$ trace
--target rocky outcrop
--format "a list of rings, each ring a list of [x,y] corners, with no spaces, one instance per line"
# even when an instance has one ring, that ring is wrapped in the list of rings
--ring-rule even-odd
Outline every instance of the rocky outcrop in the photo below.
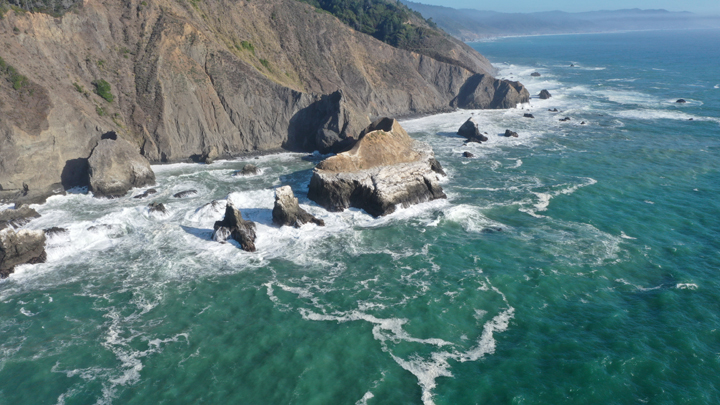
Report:
[[[535,118],[533,114],[527,113],[526,113],[522,116],[525,118],[529,118],[533,119]]]
[[[243,250],[253,252],[256,250],[255,245],[256,234],[255,232],[256,226],[254,222],[243,219],[241,213],[228,201],[226,208],[224,219],[221,221],[216,221],[214,225],[214,231],[212,237],[214,241],[224,242],[231,237],[238,242]]]
[[[507,129],[504,134],[505,137],[518,137],[518,133]]]
[[[552,97],[549,91],[545,89],[543,89],[539,94],[539,98],[542,99],[548,99]]]
[[[459,128],[457,134],[464,137],[468,139],[469,142],[475,142],[479,143],[488,141],[488,138],[481,133],[478,127],[478,123],[471,117]]]
[[[297,228],[306,223],[315,223],[316,225],[323,226],[325,225],[324,221],[315,217],[303,209],[299,207],[298,199],[294,195],[290,186],[283,186],[275,190],[275,201],[272,213],[273,223],[280,226],[292,226]]]
[[[149,211],[149,213],[154,213],[165,214],[167,213],[167,209],[164,204],[156,202],[154,202],[148,205]]]
[[[258,167],[252,164],[245,164],[241,170],[235,172],[233,176],[247,176],[256,175],[260,174],[260,171]]]
[[[559,119],[559,121],[564,122],[570,121],[571,119],[571,118],[566,116],[566,117]]]
[[[471,158],[475,157],[475,155],[469,152],[465,151],[464,153],[463,151],[463,157],[467,158]]]
[[[45,233],[40,230],[23,230],[15,231],[11,229],[6,229],[0,232],[0,278],[5,278],[14,271],[15,266],[23,264],[33,264],[46,262],[46,254],[44,246],[46,240]]]
[[[195,196],[199,193],[198,192],[197,190],[192,189],[190,190],[185,190],[174,194],[173,197],[176,198],[186,198],[190,197]]]
[[[153,188],[151,188],[140,194],[134,196],[133,198],[138,199],[143,199],[149,197],[149,196],[157,193],[157,190]]]
[[[687,101],[683,99],[679,99],[675,101],[677,102],[675,103],[679,103],[683,104],[681,103],[686,103]]]
[[[532,75],[530,76],[535,77],[539,77],[542,75],[538,72],[534,72],[530,74]]]
[[[23,205],[14,209],[7,209],[0,212],[0,230],[7,228],[19,228],[30,222],[32,219],[41,217],[39,213],[33,209],[32,209],[27,206]]]
[[[476,74],[466,81],[451,104],[456,107],[466,109],[501,109],[514,108],[519,104],[525,103],[529,102],[530,95],[527,89],[519,82],[496,79],[487,74]]]
[[[136,148],[128,142],[121,138],[113,139],[101,139],[92,152],[88,160],[89,190],[97,197],[118,197],[123,196],[132,188],[155,184],[155,176],[147,159],[140,155]]]
[[[434,155],[429,145],[413,140],[399,124],[396,120],[382,117],[361,133],[360,139],[350,151],[344,152],[320,162],[314,170],[309,189],[308,197],[330,211],[341,211],[349,207],[361,208],[373,216],[387,215],[395,211],[398,205],[405,207],[413,204],[446,197],[438,181],[438,173],[432,169]]]

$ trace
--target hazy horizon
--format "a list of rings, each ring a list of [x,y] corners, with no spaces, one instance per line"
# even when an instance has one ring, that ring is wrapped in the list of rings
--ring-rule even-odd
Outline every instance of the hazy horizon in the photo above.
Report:
[[[716,0],[693,0],[680,3],[669,0],[605,0],[600,6],[596,3],[580,3],[569,0],[558,0],[547,2],[539,2],[527,0],[509,0],[499,3],[490,3],[473,0],[410,0],[423,4],[449,7],[458,9],[462,8],[510,13],[526,13],[551,11],[580,12],[618,10],[639,8],[640,9],[664,9],[669,11],[678,12],[686,11],[698,14],[715,15],[720,15],[720,2]]]

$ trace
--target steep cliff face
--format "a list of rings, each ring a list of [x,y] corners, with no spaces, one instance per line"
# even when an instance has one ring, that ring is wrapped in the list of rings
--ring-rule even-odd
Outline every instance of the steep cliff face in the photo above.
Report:
[[[399,116],[447,111],[467,80],[475,74],[487,74],[491,67],[484,58],[462,44],[438,50],[436,58],[395,48],[350,28],[334,17],[295,0],[209,0],[195,3],[175,0],[139,1],[84,0],[75,4],[62,16],[9,10],[0,21],[0,56],[6,66],[0,76],[0,200],[31,198],[85,183],[88,155],[105,133],[112,132],[136,145],[151,162],[171,162],[197,158],[215,148],[221,156],[280,149],[311,151],[319,147],[318,130],[329,129],[343,137],[356,135],[375,115]]]

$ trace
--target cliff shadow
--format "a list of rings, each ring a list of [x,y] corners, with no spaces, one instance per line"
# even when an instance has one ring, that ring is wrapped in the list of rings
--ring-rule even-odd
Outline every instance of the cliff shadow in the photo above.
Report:
[[[67,160],[65,165],[61,173],[61,183],[64,189],[67,190],[76,187],[84,187],[89,185],[89,174],[88,172],[89,166],[87,158],[79,158],[75,159]]]

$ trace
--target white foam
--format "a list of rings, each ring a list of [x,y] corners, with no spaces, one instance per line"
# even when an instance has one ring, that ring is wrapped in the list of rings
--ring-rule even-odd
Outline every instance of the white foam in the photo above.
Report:
[[[677,289],[685,289],[694,290],[698,289],[698,288],[697,284],[691,283],[678,283],[676,286]]]
[[[367,405],[367,401],[375,397],[374,396],[370,391],[369,391],[365,393],[361,399],[355,402],[355,405]]]
[[[632,237],[631,237],[627,235],[622,231],[621,232],[621,238],[626,239],[634,240],[638,238]]]
[[[612,112],[612,114],[620,118],[624,118],[644,120],[655,120],[662,119],[687,121],[691,119],[695,121],[706,121],[715,122],[720,124],[720,118],[698,116],[675,110],[649,109],[634,109],[632,110],[625,110]]]

